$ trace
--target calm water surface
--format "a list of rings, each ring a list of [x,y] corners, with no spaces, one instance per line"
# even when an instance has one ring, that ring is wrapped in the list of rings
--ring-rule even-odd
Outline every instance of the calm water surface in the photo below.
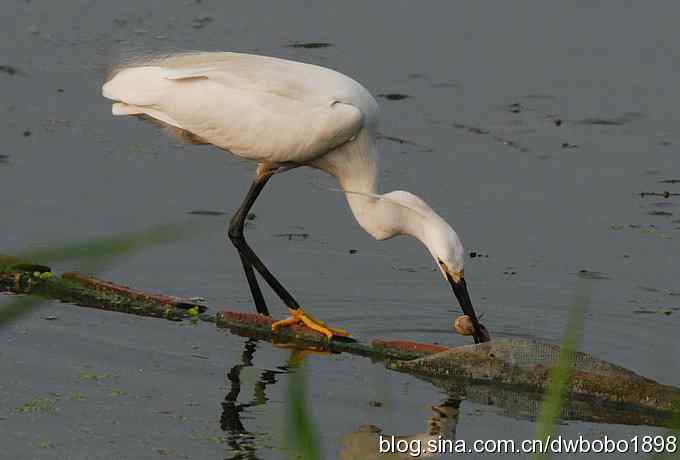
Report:
[[[592,278],[593,297],[587,313],[583,349],[664,383],[680,386],[680,286],[677,282],[680,247],[680,199],[639,196],[639,192],[680,192],[680,184],[662,182],[680,178],[678,7],[675,3],[584,2],[556,5],[537,1],[456,3],[366,2],[337,3],[177,1],[131,2],[10,0],[0,13],[0,62],[19,71],[0,71],[0,190],[1,254],[189,219],[208,230],[198,239],[151,249],[111,267],[103,276],[112,280],[180,296],[203,296],[212,304],[250,311],[251,299],[235,250],[223,241],[227,216],[188,214],[198,210],[232,213],[247,190],[253,167],[212,148],[180,145],[154,128],[133,119],[114,119],[99,90],[107,65],[133,50],[199,49],[256,52],[326,65],[353,76],[375,94],[404,94],[410,98],[382,98],[382,190],[407,189],[423,197],[458,230],[467,249],[482,256],[468,259],[466,273],[474,301],[494,337],[519,336],[559,343],[577,280]],[[206,324],[190,326],[50,304],[0,333],[0,443],[10,458],[243,458],[276,459],[285,457],[286,396],[292,352],[225,334]],[[417,241],[402,238],[376,243],[357,226],[332,180],[313,170],[297,170],[275,178],[255,207],[256,218],[247,229],[252,245],[308,310],[362,338],[403,338],[456,345],[466,341],[449,330],[458,308],[429,257]],[[308,397],[326,458],[338,458],[360,442],[359,426],[373,424],[387,434],[423,434],[436,405],[454,411],[448,397],[426,382],[385,370],[382,364],[344,356],[307,356]],[[531,419],[476,402],[462,401],[456,434],[459,439],[529,438],[535,430]],[[559,428],[565,435],[620,438],[657,432],[653,428],[569,421]],[[322,48],[290,47],[307,41],[332,44]],[[305,232],[305,239],[276,235]],[[270,296],[276,316],[284,309]]]

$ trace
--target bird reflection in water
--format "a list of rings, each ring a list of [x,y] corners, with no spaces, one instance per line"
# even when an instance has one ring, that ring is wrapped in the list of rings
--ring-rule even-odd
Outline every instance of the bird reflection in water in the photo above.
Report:
[[[221,428],[226,434],[226,443],[233,454],[225,460],[258,460],[257,449],[263,444],[258,434],[248,430],[243,423],[242,414],[251,408],[266,404],[268,400],[266,393],[267,387],[277,383],[277,376],[287,374],[300,365],[308,354],[318,354],[316,350],[305,350],[293,349],[287,363],[272,370],[263,370],[254,386],[250,401],[245,403],[237,403],[242,390],[241,373],[245,368],[252,367],[258,340],[249,339],[245,342],[240,363],[233,366],[226,375],[229,386],[229,390],[222,403]],[[358,460],[415,458],[408,454],[379,454],[379,439],[381,435],[386,438],[391,436],[382,433],[381,429],[374,425],[360,425],[359,430],[343,435],[340,457],[343,460]],[[441,404],[431,407],[433,413],[428,417],[425,431],[414,435],[394,436],[396,440],[419,441],[425,446],[430,439],[455,439],[460,404],[462,400],[450,398]]]
[[[288,373],[288,368],[283,366],[275,370],[263,370],[253,390],[253,394],[249,403],[237,403],[242,388],[240,376],[244,368],[253,367],[253,359],[257,344],[256,340],[249,339],[245,342],[240,363],[232,367],[227,374],[227,378],[230,388],[222,404],[222,415],[220,421],[221,429],[227,433],[226,442],[234,454],[226,460],[258,460],[256,453],[258,442],[254,433],[248,431],[241,420],[241,414],[247,409],[265,404],[269,400],[266,396],[266,388],[277,382],[276,375]]]
[[[376,460],[426,458],[433,458],[440,454],[424,452],[424,449],[418,449],[418,455],[414,452],[388,452],[380,453],[380,441],[381,437],[393,444],[412,446],[416,445],[424,448],[430,441],[437,442],[444,440],[455,442],[456,432],[459,416],[460,399],[448,399],[439,405],[431,406],[432,413],[428,418],[425,432],[409,435],[391,435],[383,433],[382,429],[374,425],[361,425],[357,431],[346,434],[343,438],[340,456],[341,460]]]

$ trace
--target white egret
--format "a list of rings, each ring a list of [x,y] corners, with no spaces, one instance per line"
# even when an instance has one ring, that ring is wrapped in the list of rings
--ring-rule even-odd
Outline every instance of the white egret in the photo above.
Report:
[[[103,86],[103,95],[114,101],[112,114],[147,116],[164,125],[190,143],[211,144],[235,155],[258,163],[251,187],[229,224],[228,236],[238,251],[258,313],[269,314],[255,274],[255,269],[289,308],[292,317],[274,324],[273,330],[291,323],[300,322],[329,336],[347,336],[345,331],[329,327],[304,312],[296,301],[260,260],[244,239],[244,220],[269,179],[275,174],[301,166],[308,166],[322,170],[336,177],[345,193],[352,212],[360,226],[378,241],[401,235],[412,235],[426,246],[444,277],[450,284],[467,319],[474,326],[466,331],[477,342],[490,340],[487,331],[477,320],[463,275],[464,248],[456,232],[422,199],[404,190],[381,194],[377,193],[378,153],[376,142],[379,104],[363,86],[341,73],[318,66],[270,57],[226,52],[195,52],[168,56],[122,66],[114,71]]]

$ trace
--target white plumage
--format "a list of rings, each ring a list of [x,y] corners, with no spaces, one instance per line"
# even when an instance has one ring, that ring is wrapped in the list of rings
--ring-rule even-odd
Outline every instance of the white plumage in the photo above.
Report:
[[[143,113],[176,127],[190,132],[207,141],[240,157],[257,161],[307,163],[355,137],[364,125],[364,114],[369,117],[377,115],[375,101],[359,84],[347,77],[325,68],[273,58],[235,53],[203,53],[195,55],[182,55],[146,65],[122,69],[103,87],[103,96],[120,102],[114,105],[114,114],[126,115]]]
[[[146,115],[191,135],[194,140],[215,145],[239,157],[255,161],[270,168],[280,165],[304,165],[324,170],[337,178],[346,194],[350,207],[359,224],[376,239],[386,239],[401,234],[413,235],[428,248],[445,278],[461,279],[464,264],[463,247],[455,231],[420,198],[408,192],[398,191],[381,195],[377,193],[378,159],[376,140],[378,117],[378,103],[363,86],[341,73],[322,67],[270,57],[226,52],[215,53],[199,52],[159,58],[117,69],[103,87],[103,95],[113,101],[113,115]]]

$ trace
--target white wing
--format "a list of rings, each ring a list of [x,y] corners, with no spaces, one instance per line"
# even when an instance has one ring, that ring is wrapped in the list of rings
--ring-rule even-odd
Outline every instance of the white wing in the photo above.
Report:
[[[103,86],[103,95],[118,102],[112,107],[115,115],[145,114],[192,133],[204,140],[244,158],[277,162],[308,162],[347,142],[357,135],[364,123],[364,117],[360,108],[368,93],[357,83],[344,75],[321,67],[273,58],[232,53],[200,53],[195,55],[175,56],[141,66],[122,69]]]

